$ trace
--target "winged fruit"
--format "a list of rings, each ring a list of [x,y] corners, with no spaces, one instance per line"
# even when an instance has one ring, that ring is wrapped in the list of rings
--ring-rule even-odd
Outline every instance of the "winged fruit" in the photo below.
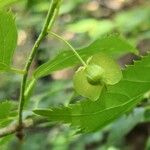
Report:
[[[83,66],[78,69],[75,74],[73,78],[73,81],[74,87],[77,93],[84,97],[88,98],[91,100],[95,101],[99,98],[102,91],[105,86],[109,85],[113,85],[117,83],[121,80],[122,76],[122,72],[119,65],[109,56],[103,53],[99,53],[95,55],[94,55],[87,60],[87,66]]]

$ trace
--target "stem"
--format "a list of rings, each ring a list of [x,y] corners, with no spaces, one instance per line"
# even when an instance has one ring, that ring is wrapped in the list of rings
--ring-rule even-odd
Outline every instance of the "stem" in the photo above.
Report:
[[[18,126],[15,122],[14,124],[12,124],[3,128],[0,129],[0,138],[13,134],[18,130]],[[23,124],[24,128],[27,128],[25,129],[32,127],[37,124],[45,123],[49,122],[45,119],[41,118],[37,117],[39,118],[30,119],[32,118],[24,120]]]
[[[22,131],[22,115],[25,99],[25,91],[28,75],[30,67],[35,56],[38,48],[39,48],[40,44],[45,37],[48,33],[47,32],[49,28],[49,30],[51,29],[54,22],[55,17],[56,19],[56,14],[58,14],[58,10],[60,5],[61,0],[52,0],[52,2],[49,9],[46,19],[45,23],[41,32],[32,49],[24,69],[25,70],[25,74],[23,76],[21,87],[19,102],[18,120],[19,125],[18,128],[18,130],[19,128],[21,133]]]
[[[70,48],[73,52],[83,65],[84,66],[86,67],[87,66],[85,62],[77,52],[69,42],[64,39],[60,36],[55,33],[51,32],[50,33],[50,34],[61,40],[69,47],[70,47]]]

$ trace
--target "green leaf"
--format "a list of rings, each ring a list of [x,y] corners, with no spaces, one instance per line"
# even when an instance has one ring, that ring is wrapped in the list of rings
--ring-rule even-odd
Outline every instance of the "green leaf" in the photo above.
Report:
[[[15,103],[12,101],[2,101],[4,102],[0,102],[0,128],[5,127],[11,123],[12,122],[13,122],[18,113],[17,113],[16,109],[17,111],[17,107],[16,103]]]
[[[142,122],[143,122],[145,109],[143,108],[138,108],[136,109],[127,116],[128,115],[125,115],[118,120],[112,124],[110,132],[108,137],[108,141],[109,145],[116,144],[121,141],[124,137],[126,135],[138,124]]]
[[[117,26],[120,31],[125,33],[132,32],[136,29],[140,30],[140,27],[145,26],[145,31],[147,26],[147,30],[148,30],[150,22],[150,11],[149,7],[145,6],[144,7],[142,6],[143,7],[138,7],[130,10],[128,11],[123,11],[116,15],[115,20]],[[129,21],[130,20],[132,21]]]
[[[0,8],[6,7],[7,6],[20,0],[0,0]]]
[[[108,20],[104,19],[106,20],[97,21],[99,20],[93,19],[82,19],[82,20],[75,23],[69,25],[67,29],[68,31],[78,33],[82,33],[87,32],[91,38],[99,37],[113,30],[115,26],[115,25],[112,21]]]
[[[13,137],[13,135],[10,135],[0,138],[0,146],[2,150],[4,150],[8,149],[8,146],[7,145]]]
[[[8,12],[0,11],[0,71],[6,71],[10,69],[10,67],[14,51],[16,47],[17,41],[17,31],[14,18],[12,14],[10,13],[12,12]]]
[[[139,103],[143,94],[147,92],[150,88],[150,55],[144,57],[141,61],[137,61],[134,65],[135,66],[130,66],[126,69],[123,72],[123,79],[118,83],[112,86],[108,86],[106,92],[102,93],[98,101],[93,102],[86,100],[80,102],[76,104],[70,105],[68,107],[64,107],[48,109],[44,110],[40,109],[35,110],[34,112],[39,115],[45,116],[46,117],[51,121],[68,123],[79,128],[84,132],[90,132],[95,131],[102,128],[110,123],[125,113],[129,111],[138,103]]]
[[[105,37],[101,38],[95,41],[88,46],[83,48],[79,49],[78,50],[79,55],[86,61],[90,56],[100,52],[103,52],[111,56],[121,55],[130,52],[137,53],[137,50],[133,47],[126,41],[120,37],[119,37],[115,35],[111,35],[113,36]],[[52,60],[49,61],[42,65],[34,72],[34,76],[35,78],[39,78],[49,74],[55,71],[70,67],[71,67],[81,63],[80,62],[76,57],[72,51],[68,50],[69,51],[64,51],[58,55]]]
[[[146,110],[144,114],[144,118],[146,122],[147,120],[147,122],[150,121],[150,106],[145,108]]]
[[[0,64],[0,71],[4,71],[5,69],[5,71],[10,69],[8,65],[7,67],[7,65],[2,63],[1,61]]]
[[[3,101],[5,102],[0,102],[0,121],[2,119],[6,119],[8,116],[10,112],[13,107],[14,106],[12,102],[8,101]]]

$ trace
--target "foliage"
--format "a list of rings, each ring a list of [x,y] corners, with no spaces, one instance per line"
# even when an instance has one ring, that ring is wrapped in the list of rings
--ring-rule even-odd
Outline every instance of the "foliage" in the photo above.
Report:
[[[45,149],[49,148],[54,149],[70,149],[70,145],[74,150],[74,144],[77,149],[103,149],[105,150],[121,148],[125,146],[125,136],[128,134],[140,123],[146,128],[150,120],[149,98],[150,84],[150,54],[148,53],[143,56],[139,53],[139,47],[135,44],[143,40],[148,40],[149,36],[149,9],[146,5],[145,1],[143,6],[137,6],[132,9],[127,10],[115,11],[109,16],[99,16],[98,12],[100,5],[97,1],[83,0],[72,1],[68,0],[64,1],[62,5],[59,0],[51,1],[51,7],[49,8],[49,0],[42,1],[30,0],[24,1],[12,0],[0,1],[0,100],[0,138],[0,148],[5,149],[18,149],[18,140],[25,140],[22,144],[22,149],[30,149],[34,150],[42,148]],[[65,81],[54,81],[56,72],[65,70],[74,70],[70,78]],[[27,51],[22,51],[23,41],[26,36],[29,41],[34,45],[29,54],[27,61],[25,60],[28,53]],[[123,67],[124,56],[130,53],[137,59],[130,65]],[[41,31],[42,22],[41,18],[48,11],[44,26]],[[144,148],[149,149],[150,141],[146,136]],[[54,24],[54,32],[62,33],[62,37],[52,32],[51,32],[53,23]],[[54,23],[58,13],[60,17],[55,24]],[[18,57],[21,60],[19,65],[16,64]],[[55,34],[55,39],[48,39]],[[59,43],[56,39],[61,40],[65,43]],[[28,34],[33,34],[30,40]],[[78,48],[73,48],[72,43]],[[24,69],[18,69],[25,65]],[[18,85],[20,84],[21,79],[21,90]],[[36,41],[33,37],[38,37]],[[58,12],[60,6],[61,6],[60,12]],[[17,55],[19,51],[21,55]],[[61,49],[58,54],[58,49]],[[15,134],[18,139],[15,138]]]
[[[82,48],[78,50],[79,55],[85,60],[86,60],[91,56],[94,54],[101,52],[104,52],[112,56],[114,55],[115,56],[120,55],[124,53],[130,52],[137,53],[137,50],[123,39],[118,36],[114,35],[110,35],[110,36],[98,39],[92,43],[88,46]],[[55,71],[69,67],[80,64],[79,60],[75,57],[75,56],[70,50],[66,51],[64,49],[64,51],[57,55],[54,59],[49,61],[37,68],[34,74],[35,79],[36,78],[39,78],[48,74],[54,71]],[[117,43],[119,44],[114,44]]]
[[[14,51],[16,47],[17,41],[17,30],[15,24],[14,18],[10,12],[4,13],[6,12],[0,11],[0,22],[1,30],[0,34],[1,32],[0,43],[1,43],[0,48],[0,54],[1,52],[0,59],[0,71],[2,71],[9,70],[11,66],[10,67]]]
[[[141,96],[149,90],[150,82],[149,84],[150,77],[148,72],[150,64],[150,56],[147,56],[140,61],[135,63],[135,65],[133,66],[128,67],[127,69],[123,71],[123,79],[117,84],[113,86],[108,86],[107,89],[106,93],[104,92],[96,102],[91,102],[87,100],[77,104],[68,106],[69,107],[56,108],[52,108],[52,110],[35,110],[34,112],[40,115],[48,117],[49,120],[54,121],[58,121],[68,123],[72,124],[71,125],[80,127],[83,131],[88,132],[94,131],[98,129],[103,127],[126,112],[130,111],[140,100]]]
[[[0,8],[2,8],[9,5],[18,1],[19,0],[4,0],[6,1],[0,0]]]

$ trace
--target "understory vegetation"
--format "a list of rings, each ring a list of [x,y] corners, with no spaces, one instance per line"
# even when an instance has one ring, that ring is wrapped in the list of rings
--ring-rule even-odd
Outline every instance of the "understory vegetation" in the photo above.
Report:
[[[0,0],[0,150],[104,150],[150,150],[150,55],[149,51],[150,43],[150,17],[149,0],[42,0]]]

